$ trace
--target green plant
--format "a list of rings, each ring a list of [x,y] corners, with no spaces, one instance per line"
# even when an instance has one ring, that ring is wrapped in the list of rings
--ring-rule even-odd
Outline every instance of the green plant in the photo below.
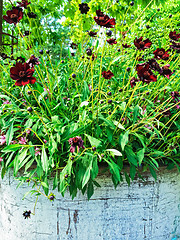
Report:
[[[105,170],[110,171],[115,188],[124,178],[129,185],[136,175],[142,179],[141,173],[150,170],[152,176],[156,179],[156,172],[161,164],[165,165],[170,169],[175,166],[179,169],[179,159],[180,155],[179,146],[180,131],[179,112],[179,54],[179,40],[178,28],[175,15],[170,22],[166,15],[163,22],[170,24],[164,29],[164,39],[160,38],[162,34],[156,25],[160,26],[160,15],[156,15],[149,10],[140,12],[139,20],[131,23],[130,18],[128,26],[124,25],[119,18],[113,19],[117,14],[115,8],[113,17],[112,7],[117,5],[112,3],[108,9],[112,17],[110,17],[99,10],[100,0],[93,8],[93,1],[89,2],[90,9],[87,14],[70,17],[72,22],[81,17],[81,20],[76,22],[79,27],[72,27],[72,34],[71,39],[77,40],[76,32],[79,32],[78,41],[72,43],[73,52],[67,47],[68,56],[55,60],[50,52],[41,51],[39,59],[36,57],[42,49],[36,46],[27,50],[17,51],[12,58],[6,56],[0,61],[1,73],[0,96],[1,100],[0,115],[0,127],[1,131],[0,142],[2,173],[2,179],[9,169],[13,168],[15,178],[20,181],[20,185],[26,182],[32,183],[33,190],[29,192],[38,196],[42,194],[52,201],[56,197],[50,192],[49,182],[53,181],[52,191],[57,188],[63,196],[67,188],[74,199],[79,189],[83,194],[87,192],[88,200],[94,194],[94,186],[100,187],[96,179],[101,163],[105,164]],[[71,1],[64,9],[69,16],[68,10],[77,9],[79,2]],[[93,34],[85,31],[96,28],[99,23],[97,34]],[[22,46],[34,44],[22,38]],[[105,34],[108,28],[113,29],[113,35]],[[128,11],[124,11],[123,19],[129,18]],[[82,21],[87,21],[87,26],[83,28]],[[156,27],[156,29],[153,36],[151,30]],[[130,172],[126,169],[130,166]],[[16,58],[20,54],[21,58]]]

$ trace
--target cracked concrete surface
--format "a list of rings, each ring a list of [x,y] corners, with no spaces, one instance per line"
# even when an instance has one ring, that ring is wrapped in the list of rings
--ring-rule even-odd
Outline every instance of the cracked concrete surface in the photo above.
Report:
[[[30,198],[29,196],[24,200],[22,200],[23,195],[31,188],[25,184],[16,190],[17,183],[11,175],[2,180],[0,184],[0,239],[3,240],[47,240],[51,239],[56,240],[142,240],[170,240],[176,235],[180,235],[180,175],[176,170],[168,171],[163,168],[158,175],[156,183],[152,177],[147,175],[147,182],[145,183],[140,180],[135,180],[129,188],[125,182],[120,184],[115,191],[110,176],[106,175],[98,176],[97,181],[102,187],[95,189],[95,193],[91,200],[87,202],[87,198],[79,193],[73,201],[67,193],[63,199],[55,190],[56,199],[53,203],[41,195],[37,204],[35,216],[25,220],[22,215],[25,210],[29,210],[33,211],[35,197]]]

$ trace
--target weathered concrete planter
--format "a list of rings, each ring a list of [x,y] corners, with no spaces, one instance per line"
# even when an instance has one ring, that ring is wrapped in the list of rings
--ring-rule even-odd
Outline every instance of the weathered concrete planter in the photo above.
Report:
[[[95,190],[95,194],[91,200],[87,202],[86,197],[79,194],[77,198],[72,201],[68,194],[63,198],[55,191],[56,199],[53,204],[49,200],[42,196],[37,204],[35,216],[25,220],[22,215],[24,210],[33,210],[35,197],[22,200],[23,194],[30,189],[25,185],[16,190],[16,183],[11,175],[1,182],[0,191],[0,207],[1,211],[0,218],[0,240],[22,240],[26,239],[31,240],[102,240],[168,240],[173,239],[176,235],[180,234],[180,176],[176,170],[168,171],[162,168],[158,175],[158,180],[155,182],[151,176],[146,175],[146,183],[136,179],[129,188],[125,182],[123,182],[115,191],[110,176],[106,175],[98,176],[97,181],[102,187]]]

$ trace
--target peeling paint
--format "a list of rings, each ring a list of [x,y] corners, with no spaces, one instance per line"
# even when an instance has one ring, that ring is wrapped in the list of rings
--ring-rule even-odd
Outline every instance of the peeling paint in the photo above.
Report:
[[[176,172],[164,172],[160,173],[156,183],[151,176],[146,176],[147,183],[145,184],[140,180],[135,180],[129,188],[126,183],[121,183],[115,191],[111,181],[111,177],[104,175],[98,177],[98,181],[102,187],[95,189],[95,194],[89,202],[85,196],[79,193],[77,198],[73,200],[67,193],[63,199],[55,190],[56,199],[52,206],[46,198],[41,197],[37,204],[36,215],[30,218],[25,220],[21,214],[26,210],[32,210],[34,206],[35,198],[27,198],[22,202],[23,196],[30,188],[25,185],[16,190],[16,183],[11,175],[1,182],[0,189],[0,207],[1,211],[0,216],[0,239],[5,240],[22,240],[26,239],[31,240],[47,240],[51,239],[56,240],[127,240],[162,240],[179,239],[180,233],[180,175]]]

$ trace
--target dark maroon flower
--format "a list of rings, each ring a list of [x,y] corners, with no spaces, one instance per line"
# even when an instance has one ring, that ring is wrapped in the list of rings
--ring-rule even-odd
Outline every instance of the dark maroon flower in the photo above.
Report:
[[[77,150],[79,153],[79,148],[81,148],[85,149],[84,145],[83,144],[84,142],[81,137],[77,136],[73,138],[71,138],[68,140],[70,145],[71,145],[70,150],[71,153],[74,153],[76,149],[77,146]]]
[[[40,64],[39,59],[40,58],[38,58],[33,55],[31,55],[31,57],[25,62],[29,64],[30,68],[34,67],[35,65],[39,65]]]
[[[75,53],[71,53],[71,56],[75,56]]]
[[[97,32],[90,31],[89,33],[88,31],[89,36],[94,37],[98,36],[97,35]]]
[[[37,16],[34,12],[31,12],[27,13],[27,14],[29,18],[34,18],[34,20]]]
[[[70,47],[73,49],[77,49],[78,45],[74,43],[71,43]]]
[[[180,43],[175,43],[177,42],[172,41],[172,45],[170,45],[170,49],[171,47],[172,49],[177,51],[177,53],[180,53]]]
[[[143,37],[140,37],[138,40],[137,37],[134,41],[134,45],[136,46],[138,50],[143,50],[151,47],[152,43],[148,38],[146,40],[142,41]]]
[[[91,57],[92,61],[93,61],[98,57],[94,55],[94,52]],[[87,59],[90,59],[88,56]]]
[[[137,64],[136,67],[137,73],[140,79],[143,83],[145,82],[149,84],[151,82],[155,82],[157,81],[157,77],[158,76],[154,75],[149,66],[149,64],[145,63],[141,63],[143,64]]]
[[[127,42],[126,44],[122,44],[122,45],[124,48],[128,48],[132,46],[131,45],[127,45]]]
[[[169,38],[170,38],[175,41],[176,41],[180,38],[180,34],[176,34],[176,31],[172,32],[172,30],[169,34]]]
[[[22,9],[18,7],[13,7],[12,10],[10,10],[6,12],[7,16],[4,15],[3,18],[5,21],[11,24],[13,23],[15,25],[22,19],[23,15]]]
[[[21,64],[23,63],[17,62],[16,63],[15,67],[11,67],[10,72],[11,73],[10,76],[13,80],[17,80],[16,81],[15,85],[17,86],[21,86],[31,83],[29,84],[34,84],[36,82],[36,78],[32,76],[34,72],[34,69],[30,69],[30,65],[27,63]]]
[[[155,58],[158,59],[168,60],[169,57],[168,50],[166,52],[165,49],[161,48],[157,48],[153,53]]]
[[[104,71],[102,72],[102,76],[106,79],[111,79],[114,75],[109,69],[108,71]]]
[[[82,14],[87,14],[87,13],[89,10],[90,9],[87,3],[81,3],[83,4],[79,4],[79,9]]]
[[[94,18],[95,22],[99,25],[107,28],[113,28],[113,27],[116,23],[115,24],[115,20],[114,18],[110,19],[109,16],[105,15],[104,13],[99,10],[96,10],[97,17],[96,15]]]
[[[19,7],[22,7],[27,8],[27,7],[31,2],[26,1],[28,0],[22,0],[22,2],[17,2]]]
[[[30,218],[31,213],[30,209],[29,211],[25,211],[23,214],[24,218],[27,219],[25,218]]]
[[[162,67],[160,73],[159,71],[160,75],[166,76],[169,80],[170,76],[174,73],[169,69],[170,65],[168,64]]]
[[[136,86],[136,82],[140,82],[139,81],[137,78],[133,77],[130,81],[130,84],[132,88],[135,86]]]
[[[112,39],[107,39],[107,41],[110,45],[117,44],[117,43],[116,39],[110,38]]]
[[[161,69],[159,65],[155,59],[153,58],[151,59],[149,59],[147,63],[148,63],[151,69],[159,72],[160,70],[161,72]]]

